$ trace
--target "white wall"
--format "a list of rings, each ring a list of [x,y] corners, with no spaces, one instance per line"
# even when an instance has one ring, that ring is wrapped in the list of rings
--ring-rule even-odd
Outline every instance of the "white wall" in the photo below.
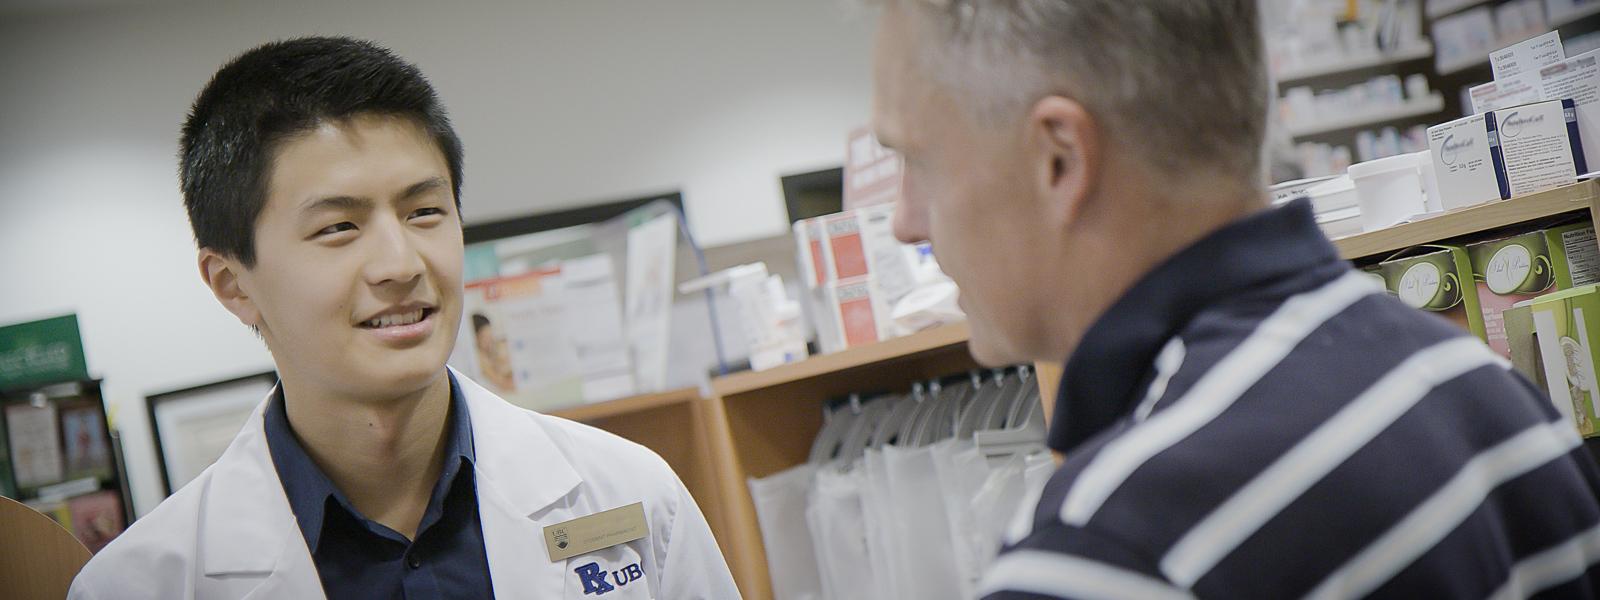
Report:
[[[0,324],[76,311],[81,320],[91,373],[106,379],[106,393],[124,433],[137,509],[142,515],[162,498],[142,396],[269,368],[271,360],[259,343],[220,308],[198,282],[191,238],[177,189],[174,160],[179,123],[194,95],[223,60],[260,42],[303,34],[347,34],[377,40],[420,65],[439,90],[467,147],[464,210],[468,223],[676,189],[684,192],[693,229],[704,244],[715,245],[773,235],[786,227],[778,175],[841,164],[846,132],[868,119],[871,18],[838,0],[512,1],[481,3],[362,0],[327,3],[303,1],[173,3],[152,0],[54,12],[0,13],[0,231]]]

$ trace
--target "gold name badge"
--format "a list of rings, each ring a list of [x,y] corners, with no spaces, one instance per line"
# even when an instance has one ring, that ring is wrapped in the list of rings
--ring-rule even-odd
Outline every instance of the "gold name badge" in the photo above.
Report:
[[[648,529],[642,502],[597,513],[545,527],[544,536],[552,562],[558,562],[569,558],[647,537]]]

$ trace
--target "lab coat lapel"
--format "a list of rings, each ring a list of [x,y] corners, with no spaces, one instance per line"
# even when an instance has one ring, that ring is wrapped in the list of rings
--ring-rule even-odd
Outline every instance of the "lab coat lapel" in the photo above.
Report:
[[[319,578],[271,460],[263,425],[264,401],[254,411],[239,434],[213,466],[202,509],[199,537],[201,570],[207,579],[234,590],[251,587],[251,582],[260,581],[243,597],[278,598],[324,598]]]
[[[496,596],[503,598],[561,598],[567,577],[565,561],[552,562],[542,540],[544,521],[564,518],[574,500],[572,493],[583,481],[547,433],[536,421],[536,416],[509,404],[457,372],[456,378],[471,414],[476,459],[475,468],[482,530]]]

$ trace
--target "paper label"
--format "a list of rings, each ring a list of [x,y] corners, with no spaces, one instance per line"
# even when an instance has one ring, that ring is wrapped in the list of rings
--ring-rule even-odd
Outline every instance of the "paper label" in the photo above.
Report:
[[[1540,71],[1528,71],[1517,75],[1472,87],[1469,91],[1473,113],[1481,113],[1544,100],[1542,79]]]
[[[1563,232],[1561,236],[1567,268],[1572,278],[1572,286],[1577,287],[1600,282],[1600,247],[1597,243],[1595,230],[1592,226]]]
[[[836,289],[835,296],[846,345],[852,347],[879,341],[877,320],[874,309],[871,289],[868,282],[863,281],[858,283],[842,284]]]
[[[1565,60],[1564,50],[1558,32],[1552,31],[1489,54],[1494,78],[1497,81],[1526,72],[1538,70],[1543,67]]]
[[[628,505],[545,527],[544,534],[551,561],[556,562],[644,538],[649,532],[642,502]]]
[[[868,264],[858,221],[854,213],[843,213],[827,218],[826,227],[829,247],[832,257],[834,275],[839,280],[866,275],[868,271]]]
[[[1499,139],[1511,197],[1518,197],[1574,183],[1578,175],[1564,109],[1562,103],[1552,101],[1516,107],[1491,113]]]

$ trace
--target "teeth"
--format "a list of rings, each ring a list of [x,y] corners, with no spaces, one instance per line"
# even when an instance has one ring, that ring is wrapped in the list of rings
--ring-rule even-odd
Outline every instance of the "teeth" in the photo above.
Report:
[[[369,327],[379,328],[414,324],[422,319],[425,311],[420,309],[411,312],[397,315],[389,315],[370,320],[363,324]]]

